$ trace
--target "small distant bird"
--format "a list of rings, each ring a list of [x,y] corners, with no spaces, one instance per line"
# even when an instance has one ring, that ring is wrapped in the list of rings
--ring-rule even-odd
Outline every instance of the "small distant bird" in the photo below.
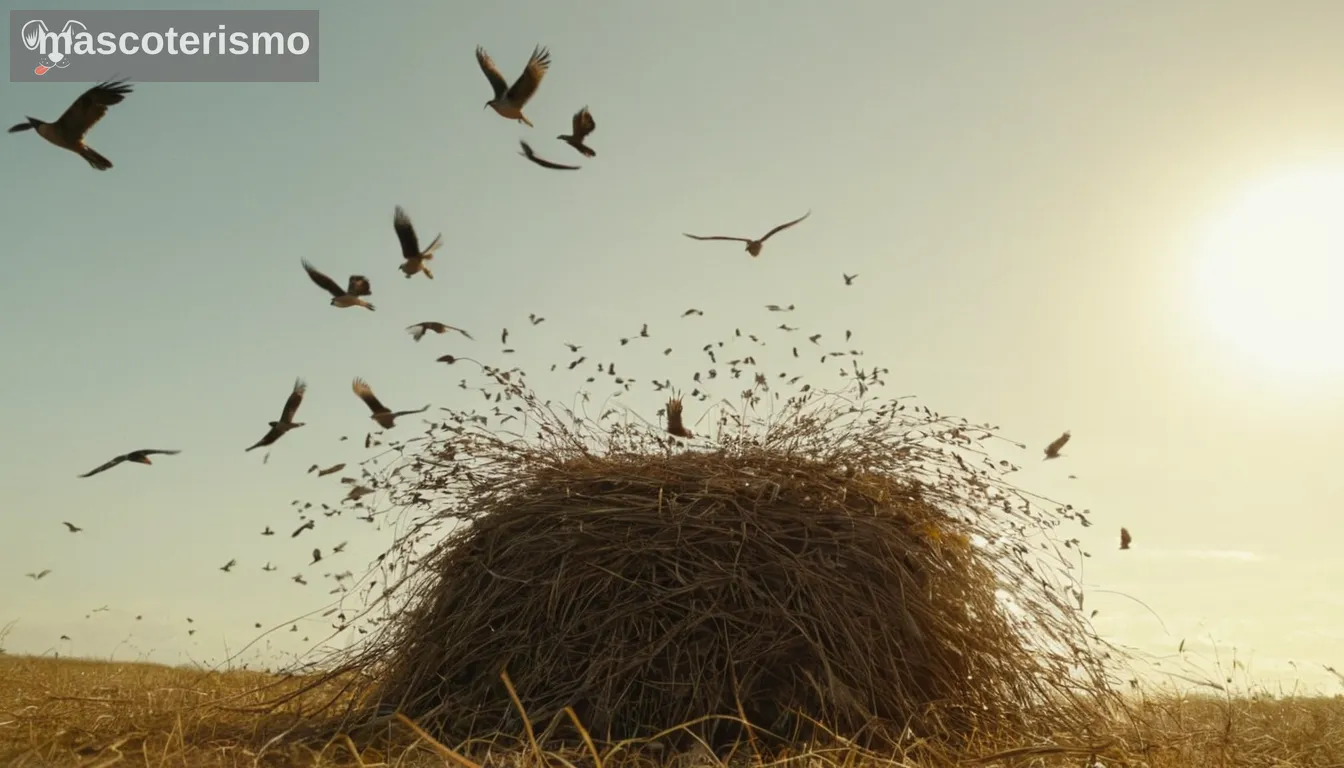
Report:
[[[83,531],[84,529],[73,524],[62,520],[62,524],[67,527],[68,531],[71,533],[77,533]]]
[[[853,281],[857,278],[858,274],[851,275],[843,273],[842,272],[842,276],[844,280],[844,284],[847,286],[852,285]]]
[[[775,312],[786,312],[795,310],[795,305],[791,304],[786,307],[782,307],[776,304],[769,304],[764,306],[768,311]]]
[[[355,306],[361,306],[371,311],[376,308],[360,297],[371,295],[371,287],[369,282],[364,276],[356,275],[351,275],[348,280],[347,288],[343,290],[333,279],[316,269],[307,260],[302,260],[302,265],[312,281],[332,295],[331,305],[340,308],[345,308]]]
[[[345,467],[345,463],[339,463],[325,469],[321,469],[318,473],[319,478],[320,477],[326,476],[339,471]]]
[[[266,526],[261,534],[261,535],[266,536],[274,536],[274,531],[270,526]]]
[[[1120,533],[1120,550],[1128,550],[1132,541],[1132,537],[1126,528],[1122,527]]]
[[[465,330],[457,327],[438,322],[428,321],[415,324],[407,328],[415,341],[419,341],[427,332],[431,331],[437,334],[442,334],[450,330],[458,332],[470,340],[474,340],[472,336]]]
[[[236,559],[232,559],[218,569],[226,573],[230,572],[232,568],[236,565]]]
[[[1071,438],[1071,432],[1066,430],[1063,434],[1048,445],[1044,450],[1046,460],[1054,459],[1060,456],[1060,451]]]
[[[509,335],[509,331],[507,328],[503,328],[501,335],[501,344],[507,344],[507,339]]]
[[[120,103],[132,89],[123,80],[99,83],[86,91],[72,103],[55,123],[47,123],[32,117],[26,117],[26,122],[15,125],[8,129],[8,133],[16,133],[30,129],[55,146],[69,150],[81,156],[96,170],[104,171],[113,167],[112,162],[84,143],[84,138],[91,128],[105,116],[109,106]]]
[[[269,572],[277,570],[269,561],[263,566],[262,570]]]
[[[586,157],[595,157],[595,151],[583,143],[584,138],[595,130],[595,122],[587,106],[585,106],[574,114],[572,120],[572,135],[559,135],[558,139],[567,143]]]
[[[298,527],[291,535],[291,537],[297,537],[304,531],[313,529],[315,526],[315,520],[310,519]]]
[[[683,425],[683,406],[680,398],[670,398],[666,406],[667,426],[667,432],[675,436],[686,438],[692,438],[694,434]]]
[[[480,45],[476,49],[476,57],[480,68],[491,85],[494,95],[490,101],[486,102],[485,107],[492,107],[500,116],[518,121],[530,127],[535,127],[522,111],[529,100],[533,97],[549,67],[550,57],[548,50],[538,45],[534,50],[523,72],[510,87],[496,67],[492,59]]]
[[[344,551],[348,543],[347,541],[344,541],[332,548],[332,554],[340,553]]]
[[[179,454],[181,450],[145,449],[141,449],[119,456],[88,472],[77,477],[82,478],[87,478],[109,469],[123,462],[129,461],[149,465],[153,464],[148,457],[155,454],[170,455]]]
[[[534,151],[526,141],[520,139],[519,143],[522,148],[521,154],[534,163],[545,168],[560,170],[579,170],[580,166],[567,165],[553,162],[540,157]]]
[[[428,404],[421,409],[393,412],[384,406],[376,397],[370,386],[361,378],[354,378],[352,388],[355,394],[368,406],[372,413],[371,418],[386,430],[395,427],[395,419],[402,416],[410,415],[424,412],[429,408]]]
[[[310,565],[314,564],[322,560],[322,556],[320,548],[314,548],[312,552],[313,559],[310,563]]]
[[[433,279],[433,274],[426,262],[433,258],[433,254],[442,244],[440,232],[424,250],[420,249],[417,235],[410,219],[402,207],[397,205],[394,212],[394,229],[400,243],[403,261],[399,267],[408,279],[418,272],[423,272],[427,278]]]
[[[293,581],[301,585],[307,585],[308,582],[305,580],[301,574],[292,577]]]
[[[572,343],[565,342],[564,345],[573,353],[577,353],[582,347],[581,345],[577,345]]]
[[[529,319],[530,323],[535,326],[545,321],[545,318],[534,313],[529,313]]]
[[[705,315],[703,311],[695,308],[692,308],[685,311],[682,315],[682,317],[685,317],[693,315],[701,316]]]
[[[759,256],[765,241],[778,232],[793,226],[809,217],[810,209],[804,216],[776,227],[757,240],[748,238],[727,236],[701,236],[684,233],[689,238],[700,240],[719,240],[738,241],[747,243],[746,250],[753,258]]]
[[[306,392],[306,385],[302,379],[296,379],[294,386],[283,407],[279,421],[269,421],[269,431],[256,443],[245,449],[245,452],[259,447],[272,445],[274,443],[290,430],[304,426],[304,423],[294,422],[293,420]]]
[[[44,569],[36,573],[27,573],[26,576],[34,580],[39,580],[43,578],[52,572],[51,569]]]

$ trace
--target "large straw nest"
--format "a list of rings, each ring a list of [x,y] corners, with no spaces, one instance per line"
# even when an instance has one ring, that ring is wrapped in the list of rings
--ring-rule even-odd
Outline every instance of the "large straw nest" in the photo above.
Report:
[[[542,742],[573,739],[566,707],[601,741],[646,737],[676,726],[718,748],[746,737],[778,745],[816,738],[818,723],[831,733],[873,744],[920,738],[963,743],[973,734],[1086,729],[1107,693],[1094,637],[1028,542],[1078,514],[1063,506],[1049,513],[1023,500],[998,475],[1009,463],[960,457],[992,432],[892,403],[864,405],[815,393],[778,401],[774,415],[753,420],[745,416],[769,397],[758,390],[737,414],[724,412],[713,442],[675,440],[643,425],[611,427],[541,403],[513,377],[492,370],[496,384],[536,429],[531,439],[507,435],[476,415],[458,411],[391,480],[399,505],[431,512],[404,540],[421,540],[433,524],[464,521],[416,563],[401,610],[352,663],[377,679],[362,717],[403,713],[449,744],[491,733],[522,734],[523,722],[500,672],[506,674]]]

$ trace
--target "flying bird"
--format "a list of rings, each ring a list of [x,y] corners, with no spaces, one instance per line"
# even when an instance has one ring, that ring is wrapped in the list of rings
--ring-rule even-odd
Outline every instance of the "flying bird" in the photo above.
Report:
[[[666,407],[667,425],[666,429],[668,433],[678,437],[689,438],[693,438],[693,433],[684,426],[683,421],[683,406],[680,398],[670,398]]]
[[[348,286],[344,290],[332,279],[312,266],[308,261],[303,260],[302,265],[312,281],[332,295],[331,305],[340,308],[345,308],[353,306],[361,306],[371,311],[376,308],[360,297],[371,295],[371,287],[369,282],[364,276],[356,275],[351,275],[348,280]]]
[[[1129,550],[1132,538],[1126,527],[1122,527],[1120,534],[1120,550]]]
[[[132,89],[122,81],[102,82],[87,90],[71,104],[55,123],[49,123],[27,116],[26,122],[15,125],[7,130],[10,134],[32,129],[40,136],[55,146],[69,150],[81,156],[96,170],[104,171],[113,167],[112,162],[84,143],[84,138],[90,129],[103,118],[110,106],[120,103]]]
[[[810,209],[804,216],[776,227],[757,240],[753,240],[749,238],[726,236],[701,236],[684,233],[689,238],[700,240],[719,240],[738,241],[747,243],[746,250],[753,258],[759,256],[765,241],[778,232],[793,226],[810,216]]]
[[[480,45],[476,49],[476,58],[481,69],[493,89],[494,96],[484,107],[492,107],[500,116],[518,121],[530,127],[535,127],[522,111],[527,102],[533,97],[549,67],[550,57],[548,50],[538,45],[534,50],[523,72],[513,84],[509,86],[486,51]]]
[[[266,536],[274,536],[274,531],[270,526],[266,526],[261,534],[261,535]]]
[[[848,286],[852,285],[853,281],[858,277],[857,273],[852,275],[846,274],[842,272],[842,276],[844,280],[844,284]]]
[[[78,476],[80,478],[87,478],[109,469],[123,462],[128,461],[149,465],[153,464],[148,457],[155,454],[170,455],[178,454],[181,450],[142,449],[121,455],[86,473]]]
[[[457,327],[438,322],[428,321],[415,324],[407,328],[415,341],[419,341],[424,336],[426,332],[431,331],[437,334],[442,334],[450,330],[458,332],[470,340],[474,340],[472,336],[465,330]]]
[[[433,254],[441,245],[441,233],[422,251],[419,246],[417,235],[409,217],[401,206],[397,205],[394,212],[394,229],[400,243],[403,261],[399,267],[408,279],[418,272],[423,272],[429,280],[434,277],[426,262],[433,258]]]
[[[682,315],[682,317],[685,317],[693,315],[703,316],[704,312],[701,310],[694,308],[692,308],[685,311]]]
[[[306,385],[302,379],[296,379],[293,389],[286,401],[279,420],[269,422],[269,431],[256,443],[245,449],[245,452],[259,447],[268,446],[274,443],[290,430],[303,426],[305,424],[293,420],[306,392]]]
[[[534,163],[542,167],[557,170],[579,170],[580,166],[567,165],[553,162],[536,155],[534,151],[526,141],[520,139],[519,143],[522,148],[521,154]]]
[[[313,529],[315,526],[315,520],[309,519],[297,528],[291,535],[291,537],[297,537],[304,531]]]
[[[226,573],[230,572],[232,568],[236,565],[236,559],[232,559],[218,569]]]
[[[572,135],[558,135],[558,139],[565,142],[585,156],[590,158],[595,156],[595,151],[583,143],[585,138],[595,130],[595,122],[586,105],[575,114],[572,119]]]
[[[319,470],[318,476],[322,477],[339,471],[345,467],[345,463],[339,463],[327,468]]]
[[[355,394],[368,406],[372,413],[371,418],[386,430],[395,427],[395,419],[402,416],[410,415],[424,412],[429,408],[428,404],[421,409],[393,412],[384,406],[376,397],[370,386],[361,378],[354,378],[352,388]]]
[[[26,576],[34,580],[39,580],[43,578],[52,572],[51,569],[44,569],[39,572],[35,573],[27,573]]]
[[[84,529],[66,521],[62,521],[62,524],[67,527],[68,531],[71,533],[77,533],[83,531]]]
[[[322,560],[322,556],[320,548],[314,548],[312,552],[313,559],[310,563],[310,565],[314,564]]]
[[[1050,443],[1044,450],[1046,460],[1057,458],[1060,456],[1060,451],[1071,438],[1071,432],[1066,430],[1062,435]]]

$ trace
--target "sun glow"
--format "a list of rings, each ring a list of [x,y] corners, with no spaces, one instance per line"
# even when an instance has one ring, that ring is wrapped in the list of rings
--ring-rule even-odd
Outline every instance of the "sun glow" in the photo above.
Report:
[[[1220,343],[1276,374],[1311,375],[1344,374],[1344,165],[1283,173],[1247,187],[1209,226],[1202,243],[1197,286],[1203,315]]]

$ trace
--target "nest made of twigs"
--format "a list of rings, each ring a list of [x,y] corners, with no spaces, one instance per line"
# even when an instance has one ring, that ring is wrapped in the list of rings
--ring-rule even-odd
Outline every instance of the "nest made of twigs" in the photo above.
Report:
[[[990,551],[971,543],[987,530],[970,517],[951,514],[923,482],[891,468],[857,470],[853,453],[803,451],[796,440],[743,442],[711,452],[593,453],[539,449],[515,467],[507,492],[494,494],[420,566],[429,573],[379,648],[380,684],[371,699],[375,712],[403,712],[451,743],[490,732],[521,733],[522,723],[499,674],[506,670],[530,720],[547,738],[572,739],[561,711],[571,706],[595,738],[641,738],[710,715],[684,731],[718,748],[742,739],[741,718],[753,724],[758,742],[787,744],[815,738],[814,726],[865,742],[893,743],[911,735],[950,741],[989,731],[1057,726],[1087,720],[1066,669],[1070,661],[1033,647],[1000,598],[1004,568]],[[1051,634],[1068,634],[1069,622],[1041,615]]]

